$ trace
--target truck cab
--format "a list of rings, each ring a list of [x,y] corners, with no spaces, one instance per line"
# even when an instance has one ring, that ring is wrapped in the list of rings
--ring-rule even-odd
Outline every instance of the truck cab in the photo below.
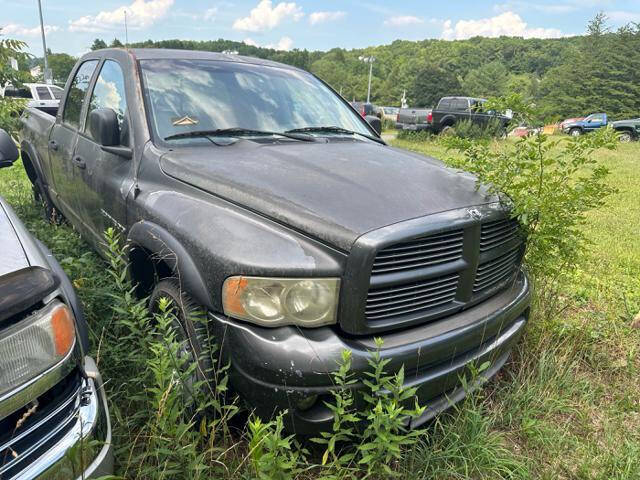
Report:
[[[573,136],[579,136],[591,132],[608,125],[607,113],[595,113],[589,115],[582,120],[571,122],[567,122],[563,124],[563,132]]]

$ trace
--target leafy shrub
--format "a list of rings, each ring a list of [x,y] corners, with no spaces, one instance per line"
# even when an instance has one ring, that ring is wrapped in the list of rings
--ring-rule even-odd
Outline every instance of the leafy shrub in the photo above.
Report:
[[[470,119],[466,119],[457,122],[453,128],[455,136],[462,139],[483,140],[489,140],[493,138],[499,138],[505,135],[505,129],[499,120],[495,119],[491,119],[485,124],[471,121]]]
[[[452,138],[444,141],[448,147],[462,153],[461,157],[449,158],[448,164],[475,174],[479,185],[488,185],[488,194],[498,194],[500,199],[512,208],[512,214],[519,219],[524,228],[528,240],[527,244],[526,263],[538,287],[539,298],[547,313],[551,313],[557,305],[557,288],[562,280],[575,269],[589,242],[580,228],[585,221],[585,213],[602,205],[606,197],[616,190],[606,184],[608,170],[599,164],[596,158],[596,151],[601,148],[615,149],[617,145],[615,131],[608,127],[592,134],[567,140],[553,140],[541,134],[517,140],[512,148],[495,149],[488,145],[466,139]]]
[[[435,137],[431,131],[427,130],[411,131],[413,130],[400,130],[397,135],[397,139],[401,140],[416,141],[414,142],[429,141]]]
[[[382,129],[383,131],[388,130],[394,130],[396,126],[396,122],[388,118],[382,116],[381,121],[382,125]]]

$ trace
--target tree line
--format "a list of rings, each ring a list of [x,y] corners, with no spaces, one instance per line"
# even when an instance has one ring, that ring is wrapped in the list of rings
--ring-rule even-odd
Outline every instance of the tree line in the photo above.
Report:
[[[368,66],[357,58],[364,55],[375,57],[372,82],[372,101],[377,104],[398,106],[404,91],[411,107],[432,107],[443,95],[461,95],[492,97],[518,93],[527,101],[535,103],[540,114],[538,121],[550,121],[602,111],[614,118],[640,117],[640,24],[630,24],[613,31],[607,25],[606,15],[598,14],[588,25],[586,35],[554,39],[525,39],[517,37],[475,38],[451,41],[431,39],[420,41],[395,40],[392,44],[350,50],[336,48],[326,51],[310,51],[306,50],[279,51],[222,39],[206,41],[178,40],[145,41],[131,44],[131,47],[180,49],[214,51],[230,51],[289,64],[312,72],[327,82],[348,100],[366,99]],[[64,78],[73,64],[73,58],[64,54],[53,54],[60,57],[50,61],[56,78]],[[120,40],[115,39],[109,44],[102,39],[95,39],[91,49],[123,46]]]

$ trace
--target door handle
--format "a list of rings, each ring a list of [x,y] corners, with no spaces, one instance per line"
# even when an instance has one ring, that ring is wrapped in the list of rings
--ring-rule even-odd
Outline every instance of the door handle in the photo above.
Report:
[[[85,169],[86,167],[86,163],[81,157],[77,156],[73,158],[73,162],[75,166],[81,169]]]
[[[58,145],[54,140],[50,140],[49,143],[49,147],[50,145],[51,150],[57,151],[58,149]]]

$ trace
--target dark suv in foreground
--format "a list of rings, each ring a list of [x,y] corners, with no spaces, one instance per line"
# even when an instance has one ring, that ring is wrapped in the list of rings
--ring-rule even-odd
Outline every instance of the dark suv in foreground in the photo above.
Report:
[[[113,469],[110,422],[101,377],[92,358],[87,356],[88,346],[87,326],[70,281],[46,247],[30,235],[10,207],[0,197],[0,356],[0,479],[78,479],[93,478],[112,473]],[[6,133],[0,129],[0,167],[8,166],[17,158],[18,152]]]
[[[50,210],[60,212],[101,252],[104,229],[119,229],[130,245],[130,276],[152,300],[168,296],[181,306],[176,332],[197,359],[205,341],[203,329],[190,320],[193,306],[206,310],[211,334],[221,346],[222,362],[231,362],[230,383],[263,417],[286,409],[289,428],[304,434],[331,428],[334,414],[323,404],[333,385],[331,376],[344,349],[352,350],[353,370],[361,380],[377,336],[384,340],[381,352],[390,374],[404,365],[407,385],[417,386],[417,399],[429,409],[413,423],[417,426],[464,395],[459,382],[471,362],[492,361],[487,377],[500,369],[526,325],[529,309],[529,282],[520,267],[525,245],[517,222],[495,196],[478,187],[473,176],[448,168],[435,159],[388,146],[367,120],[322,81],[297,68],[255,58],[203,52],[150,49],[110,49],[88,53],[79,60],[70,77],[56,117],[29,108],[23,118],[21,149],[26,172]]]

